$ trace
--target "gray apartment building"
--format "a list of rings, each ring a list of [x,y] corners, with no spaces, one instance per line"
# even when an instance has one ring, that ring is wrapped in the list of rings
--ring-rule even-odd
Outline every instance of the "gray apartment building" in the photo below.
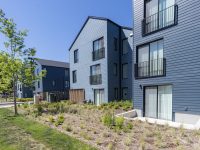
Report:
[[[134,19],[134,28],[133,65],[134,70],[133,87],[133,95],[134,107],[137,111],[138,116],[154,118],[178,122],[195,124],[200,118],[200,4],[199,0],[134,0],[133,3],[134,13],[133,11]]]
[[[111,101],[124,99],[125,100],[130,100],[132,97],[132,45],[132,28],[125,27],[121,26],[114,22],[106,18],[96,17],[88,17],[69,49],[70,53],[70,92],[72,97],[78,99],[77,95],[80,96],[80,94],[73,94],[77,91],[81,91],[82,95],[81,100],[89,101],[97,105]]]

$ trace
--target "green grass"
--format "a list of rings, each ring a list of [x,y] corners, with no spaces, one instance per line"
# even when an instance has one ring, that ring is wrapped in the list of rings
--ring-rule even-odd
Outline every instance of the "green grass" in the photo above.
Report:
[[[7,109],[0,109],[0,150],[12,150],[31,149],[30,147],[34,145],[38,145],[37,149],[40,145],[41,144],[46,147],[45,148],[45,149],[68,150],[90,150],[95,149],[76,139],[59,132],[44,125],[38,123],[32,120],[26,118],[22,116],[19,116],[15,117],[11,111]],[[30,143],[34,141],[34,144]]]

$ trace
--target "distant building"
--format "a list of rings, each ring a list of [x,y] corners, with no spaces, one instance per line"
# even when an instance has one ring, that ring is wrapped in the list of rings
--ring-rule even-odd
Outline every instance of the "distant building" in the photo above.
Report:
[[[17,98],[33,98],[33,88],[28,87],[23,85],[22,83],[18,82],[17,83],[17,92],[16,92],[17,94]]]
[[[78,100],[76,99],[90,101],[97,105],[108,102],[116,100],[130,100],[132,96],[132,44],[133,46],[132,28],[126,27],[121,26],[114,22],[106,18],[96,17],[88,17],[74,41],[69,49],[70,53],[70,77],[71,75],[70,83],[71,87],[70,92],[73,100]]]
[[[41,100],[46,100],[50,102],[53,102],[61,100],[65,100],[69,98],[70,79],[69,74],[69,63],[54,61],[50,60],[38,59],[36,61],[37,66],[35,70],[35,74],[38,75],[42,70],[46,70],[47,72],[46,76],[39,80],[35,83],[35,88],[34,93],[33,91],[35,97],[37,96]]]

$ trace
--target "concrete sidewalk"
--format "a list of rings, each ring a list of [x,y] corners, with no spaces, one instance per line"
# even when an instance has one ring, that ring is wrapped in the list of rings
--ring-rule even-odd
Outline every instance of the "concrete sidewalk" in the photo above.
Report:
[[[4,108],[13,107],[14,106],[14,102],[2,102],[4,103],[0,103],[0,108]],[[17,102],[17,105],[26,103],[31,104],[33,104],[33,101],[29,101],[31,102]]]

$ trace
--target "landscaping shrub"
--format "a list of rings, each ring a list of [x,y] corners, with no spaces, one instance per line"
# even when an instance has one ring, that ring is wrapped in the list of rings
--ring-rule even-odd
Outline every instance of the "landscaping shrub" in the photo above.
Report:
[[[52,117],[54,116],[49,116],[49,122],[54,123],[55,121],[56,120]]]
[[[25,109],[28,108],[28,104],[26,103],[24,104],[23,105],[24,110]]]
[[[122,129],[124,125],[124,118],[122,117],[116,117],[115,121],[115,125],[117,129]]]
[[[115,101],[108,103],[103,104],[98,107],[101,109],[122,109],[126,111],[127,111],[133,108],[133,104],[132,101],[125,100],[127,101]]]
[[[60,109],[59,103],[52,103],[48,105],[47,111],[52,114],[56,114],[59,113],[59,109]]]
[[[105,113],[102,117],[102,120],[103,124],[111,128],[114,124],[115,120],[115,119],[114,115],[110,112]]]
[[[33,101],[33,98],[17,98],[17,100],[16,98],[17,102],[26,102]]]
[[[78,113],[78,110],[75,108],[70,108],[69,111],[69,113],[76,114]]]
[[[60,114],[57,119],[56,124],[55,122],[55,126],[62,125],[63,124],[65,119],[64,116],[65,115]]]
[[[133,128],[133,124],[130,122],[129,121],[126,125],[127,129],[132,130]]]
[[[39,104],[35,105],[35,106],[37,110],[37,112],[39,116],[42,115],[43,111],[43,108],[41,104]]]
[[[66,125],[66,127],[65,128],[67,132],[72,132],[72,129],[70,125]]]

